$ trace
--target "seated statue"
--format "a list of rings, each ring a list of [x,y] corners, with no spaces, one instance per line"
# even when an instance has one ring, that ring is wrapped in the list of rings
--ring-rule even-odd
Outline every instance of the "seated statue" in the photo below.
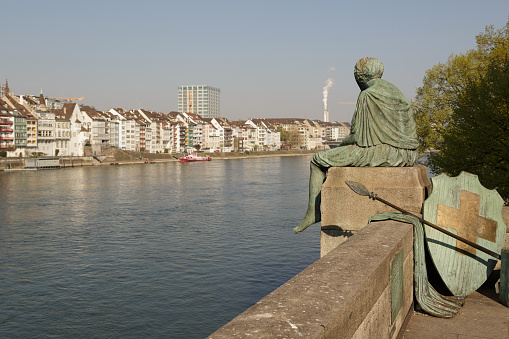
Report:
[[[311,160],[309,188],[309,201],[306,214],[300,225],[293,229],[295,233],[301,232],[311,225],[321,220],[320,204],[321,200],[321,189],[329,167],[384,167],[413,166],[418,159],[416,127],[409,101],[404,96],[393,84],[381,79],[384,68],[383,64],[378,59],[366,57],[359,60],[356,64],[354,70],[355,79],[361,90],[356,105],[351,125],[351,132],[341,143],[337,148],[316,153]]]

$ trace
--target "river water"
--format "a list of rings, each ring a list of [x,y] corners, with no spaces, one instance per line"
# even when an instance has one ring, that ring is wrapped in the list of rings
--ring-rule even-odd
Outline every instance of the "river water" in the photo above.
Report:
[[[181,164],[176,162],[145,165],[112,166],[18,172],[0,172],[0,338],[84,337],[89,338],[204,338],[319,258],[319,232],[317,225],[296,236],[292,230],[300,221],[306,207],[310,156],[299,156],[217,161]]]

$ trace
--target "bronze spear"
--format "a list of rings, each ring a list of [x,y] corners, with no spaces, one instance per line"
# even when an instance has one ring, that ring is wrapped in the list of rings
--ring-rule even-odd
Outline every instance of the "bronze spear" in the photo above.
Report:
[[[420,220],[420,221],[433,228],[458,240],[467,244],[496,258],[500,260],[501,255],[475,243],[459,236],[425,220],[424,219],[393,204],[383,199],[378,197],[374,192],[370,192],[365,186],[359,183],[351,181],[345,181],[348,187],[352,189],[356,193],[362,196],[367,196],[373,200],[377,200],[395,209],[404,213],[412,216]]]

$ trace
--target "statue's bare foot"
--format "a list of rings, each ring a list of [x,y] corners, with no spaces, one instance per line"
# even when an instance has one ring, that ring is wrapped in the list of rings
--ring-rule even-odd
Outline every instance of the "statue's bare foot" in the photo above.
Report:
[[[311,162],[310,169],[309,194],[308,206],[307,209],[306,214],[300,225],[294,229],[294,233],[298,233],[304,231],[308,227],[313,224],[319,222],[321,219],[320,207],[321,203],[321,188],[326,176],[325,172],[320,168],[312,163]]]
[[[320,221],[321,220],[315,220],[317,219],[315,216],[316,214],[314,210],[313,210],[310,212],[308,211],[305,216],[301,223],[298,227],[295,227],[293,231],[294,231],[295,234],[303,231],[308,227],[313,224],[314,224]]]

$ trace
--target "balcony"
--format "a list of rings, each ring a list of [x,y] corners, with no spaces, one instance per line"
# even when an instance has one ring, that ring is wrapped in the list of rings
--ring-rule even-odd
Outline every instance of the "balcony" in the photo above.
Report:
[[[13,125],[13,122],[11,121],[1,120],[0,123],[0,125]]]
[[[15,140],[11,137],[0,137],[0,140],[3,141],[12,141]]]
[[[110,140],[110,135],[108,134],[104,134],[100,133],[102,134],[95,134],[93,135],[93,139],[98,140]]]

